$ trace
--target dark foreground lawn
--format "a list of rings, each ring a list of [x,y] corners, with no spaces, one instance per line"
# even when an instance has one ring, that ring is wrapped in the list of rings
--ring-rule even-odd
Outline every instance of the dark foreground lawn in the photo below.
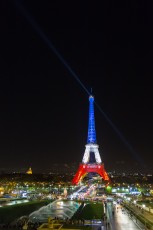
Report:
[[[92,227],[88,226],[74,226],[70,225],[66,225],[61,229],[67,229],[65,230],[70,229],[72,230],[73,229],[89,230],[92,230]]]
[[[26,203],[18,204],[10,206],[1,207],[0,210],[0,224],[6,223],[10,223],[16,219],[22,216],[28,215],[34,211],[39,209],[41,207],[45,205],[46,205],[52,201],[33,201]]]

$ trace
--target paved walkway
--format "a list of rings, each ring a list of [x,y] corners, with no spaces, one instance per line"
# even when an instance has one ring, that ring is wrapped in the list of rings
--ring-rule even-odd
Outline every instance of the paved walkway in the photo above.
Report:
[[[140,229],[127,214],[124,210],[123,213],[120,207],[118,210],[118,211],[115,212],[115,216],[114,220],[115,224],[115,229],[120,230],[139,230],[137,229],[141,230]]]
[[[106,229],[115,230],[137,230],[144,229],[142,225],[142,228],[138,227],[128,215],[126,211],[122,211],[121,207],[119,206],[117,206],[117,207],[113,209],[113,207],[111,204],[108,204],[107,207],[107,221],[109,222],[109,226],[106,226]],[[112,212],[114,209],[114,214],[113,216]]]

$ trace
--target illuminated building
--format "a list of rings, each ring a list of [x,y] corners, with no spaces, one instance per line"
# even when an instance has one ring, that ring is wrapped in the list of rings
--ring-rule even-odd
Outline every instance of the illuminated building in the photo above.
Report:
[[[26,173],[27,174],[32,174],[32,171],[31,166]]]

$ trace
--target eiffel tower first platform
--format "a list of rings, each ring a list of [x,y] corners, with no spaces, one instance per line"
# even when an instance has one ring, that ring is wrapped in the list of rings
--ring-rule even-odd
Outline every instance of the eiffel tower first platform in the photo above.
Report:
[[[85,146],[85,151],[82,162],[79,167],[79,168],[74,177],[72,181],[72,184],[78,184],[84,176],[88,173],[96,173],[100,175],[105,181],[109,181],[109,178],[104,168],[104,164],[102,162],[99,152],[96,137],[95,123],[94,110],[94,96],[90,95],[89,98],[89,115],[88,132],[87,143]]]

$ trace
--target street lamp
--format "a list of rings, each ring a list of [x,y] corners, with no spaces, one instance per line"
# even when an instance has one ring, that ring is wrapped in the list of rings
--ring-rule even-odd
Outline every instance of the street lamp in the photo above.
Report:
[[[51,193],[51,185],[49,185],[49,193]]]
[[[145,208],[145,204],[143,204],[142,207]]]
[[[58,192],[60,195],[60,189],[61,185],[58,185],[58,189],[59,187]]]

